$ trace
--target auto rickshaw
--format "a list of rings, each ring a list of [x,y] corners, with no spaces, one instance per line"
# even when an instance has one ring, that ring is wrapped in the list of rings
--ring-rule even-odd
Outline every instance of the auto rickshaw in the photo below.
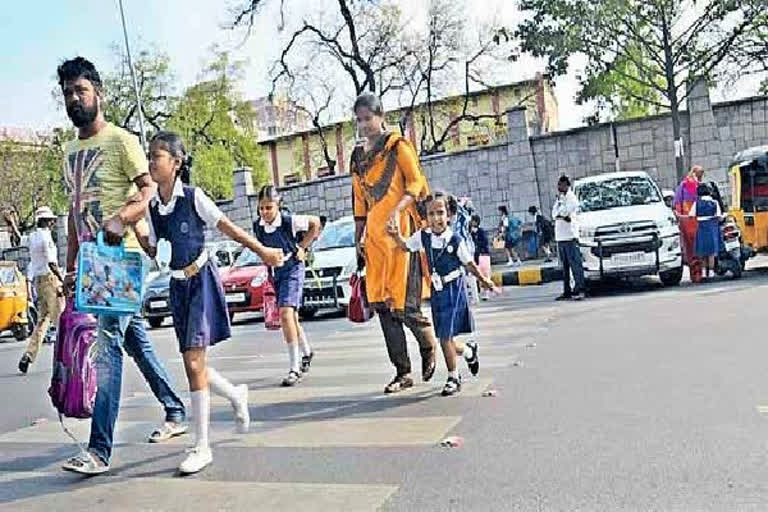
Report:
[[[768,252],[768,146],[759,146],[742,151],[736,155],[729,171],[732,197],[731,206],[729,213],[736,221],[741,231],[743,244],[747,246],[756,252]]]
[[[11,330],[15,338],[19,341],[25,340],[31,333],[32,321],[29,315],[30,303],[27,280],[13,261],[0,261],[0,332]]]

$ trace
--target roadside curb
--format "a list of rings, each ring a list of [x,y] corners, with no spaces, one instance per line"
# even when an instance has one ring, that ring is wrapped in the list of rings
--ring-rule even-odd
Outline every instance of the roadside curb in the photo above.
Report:
[[[543,267],[537,266],[523,267],[493,272],[491,278],[497,286],[524,286],[539,285],[562,279],[562,268],[555,266],[547,266]]]

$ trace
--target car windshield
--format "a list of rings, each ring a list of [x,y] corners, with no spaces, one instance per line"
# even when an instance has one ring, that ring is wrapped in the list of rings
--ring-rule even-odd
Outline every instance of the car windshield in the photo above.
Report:
[[[10,267],[0,267],[0,286],[7,286],[16,283],[16,273],[14,268]]]
[[[234,266],[237,268],[262,265],[263,264],[261,258],[255,253],[249,249],[245,249],[240,255],[235,262]]]
[[[587,182],[576,186],[575,192],[579,199],[581,211],[586,212],[638,205],[643,205],[660,202],[661,198],[656,187],[648,178],[640,176],[630,176],[613,178],[595,182]]]
[[[355,243],[354,237],[355,233],[355,227],[354,222],[343,222],[339,223],[328,223],[314,246],[314,250],[317,251],[347,247],[354,247]]]

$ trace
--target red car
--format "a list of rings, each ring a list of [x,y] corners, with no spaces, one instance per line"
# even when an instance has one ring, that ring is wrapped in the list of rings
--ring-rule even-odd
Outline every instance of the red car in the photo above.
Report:
[[[238,257],[232,266],[222,272],[221,277],[231,321],[234,317],[235,313],[263,311],[263,286],[267,278],[267,268],[262,262],[259,256],[246,248]]]

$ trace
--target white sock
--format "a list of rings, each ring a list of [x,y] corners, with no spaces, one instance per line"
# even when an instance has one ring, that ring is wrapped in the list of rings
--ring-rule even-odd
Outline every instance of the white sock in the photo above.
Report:
[[[239,395],[235,386],[214,369],[208,366],[207,371],[207,376],[210,389],[218,395],[226,398],[235,406],[239,404]]]
[[[287,342],[288,354],[289,352],[290,370],[294,371],[299,372],[300,368],[299,355],[299,347],[297,342],[292,342],[288,343]]]
[[[451,377],[455,379],[458,379],[458,370],[453,370],[455,371],[449,371],[448,374],[449,378]]]
[[[467,360],[471,360],[474,356],[474,351],[471,345],[467,344],[465,344],[463,355],[466,361]]]
[[[311,347],[306,337],[306,335],[302,335],[299,341],[299,345],[301,350],[302,356],[309,356],[311,352]]]
[[[202,390],[191,392],[191,400],[192,410],[194,417],[194,421],[196,440],[196,447],[209,449],[208,433],[210,410],[210,396],[208,390]]]

